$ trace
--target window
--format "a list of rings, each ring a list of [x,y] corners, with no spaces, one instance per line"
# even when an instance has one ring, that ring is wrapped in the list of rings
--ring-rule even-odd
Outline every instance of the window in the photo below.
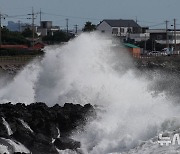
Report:
[[[132,31],[130,27],[128,27],[127,30],[128,33],[131,33]]]
[[[118,34],[118,28],[112,28],[112,34]]]
[[[46,28],[46,23],[44,21],[42,24],[43,29],[44,28]]]
[[[161,35],[157,35],[157,40],[162,40],[163,38],[163,36]]]
[[[120,28],[120,32],[123,33],[124,33],[124,28]]]

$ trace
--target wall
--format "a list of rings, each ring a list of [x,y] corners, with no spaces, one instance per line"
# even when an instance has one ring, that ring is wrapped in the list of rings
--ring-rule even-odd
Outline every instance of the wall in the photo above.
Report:
[[[97,26],[97,30],[103,33],[112,34],[112,30],[111,26],[104,21],[102,23]]]

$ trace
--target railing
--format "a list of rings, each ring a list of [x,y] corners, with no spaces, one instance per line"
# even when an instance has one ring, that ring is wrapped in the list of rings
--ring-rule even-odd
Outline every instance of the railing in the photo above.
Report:
[[[173,52],[168,54],[166,53],[161,52],[163,53],[159,52],[160,53],[153,53],[143,54],[137,53],[133,53],[133,57],[136,58],[154,58],[159,57],[174,56],[180,56],[180,51],[175,51]]]
[[[23,62],[28,61],[34,58],[36,56],[0,56],[0,62]]]

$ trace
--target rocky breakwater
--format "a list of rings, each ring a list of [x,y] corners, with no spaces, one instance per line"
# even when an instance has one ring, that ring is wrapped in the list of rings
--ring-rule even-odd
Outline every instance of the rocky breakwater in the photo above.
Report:
[[[71,133],[77,129],[83,129],[84,124],[92,118],[96,118],[96,114],[94,108],[89,104],[82,106],[78,104],[77,105],[65,103],[62,107],[56,104],[52,107],[48,107],[45,103],[36,103],[28,105],[23,104],[19,103],[15,105],[10,103],[5,104],[0,104],[0,153],[4,153],[8,154],[15,153],[51,154],[58,154],[62,150],[70,149],[78,153],[82,153],[79,150],[81,143],[70,138]]]

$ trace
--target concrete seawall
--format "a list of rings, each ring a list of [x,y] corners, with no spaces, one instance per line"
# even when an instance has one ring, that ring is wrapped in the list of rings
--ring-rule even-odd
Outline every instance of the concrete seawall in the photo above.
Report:
[[[24,65],[28,63],[30,61],[36,57],[34,56],[3,56],[1,57],[0,58],[0,66],[5,65]]]
[[[15,73],[26,65],[34,59],[40,57],[40,56],[31,55],[27,55],[25,56],[0,56],[0,71],[6,71],[10,73]]]
[[[138,61],[153,61],[157,62],[158,60],[158,62],[171,61],[178,61],[179,63],[180,59],[180,55],[171,55],[167,56],[142,56],[138,58],[134,58]]]
[[[156,56],[142,57],[136,58],[134,59],[135,63],[136,66],[142,68],[140,67],[149,68],[163,68],[167,69],[172,70],[180,71],[180,55],[170,55],[168,56]]]

